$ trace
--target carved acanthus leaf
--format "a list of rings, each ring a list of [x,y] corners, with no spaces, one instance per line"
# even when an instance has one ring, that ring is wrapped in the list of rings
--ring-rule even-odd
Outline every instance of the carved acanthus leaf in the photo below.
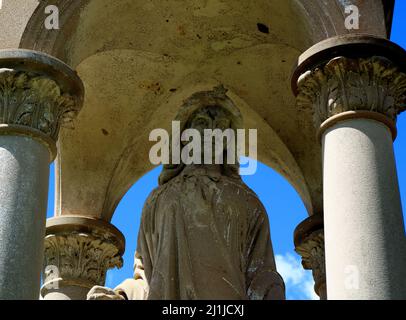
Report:
[[[19,71],[8,69],[0,69],[0,124],[16,125],[25,126],[38,130],[47,135],[56,142],[59,132],[61,126],[69,126],[79,111],[79,105],[74,97],[67,94],[63,93],[57,83],[48,77],[32,73]]]
[[[108,269],[116,267],[121,268],[124,263],[117,247],[111,242],[103,239],[99,239],[92,235],[81,233],[70,233],[72,234],[52,235],[48,235],[45,239],[45,257],[44,262],[45,270],[51,266],[56,268],[59,277],[66,281],[70,281],[87,283],[91,285],[104,285],[106,273]],[[45,278],[48,276],[45,273]]]
[[[330,61],[325,65],[303,74],[298,81],[299,94],[297,100],[298,107],[304,110],[312,110],[314,117],[314,122],[317,127],[331,116],[347,111],[354,111],[358,110],[379,112],[395,120],[398,114],[406,109],[406,74],[401,72],[386,58],[376,56],[368,59],[351,59],[343,57],[339,57]]]
[[[302,264],[304,268],[308,270],[312,270],[313,274],[317,287],[319,283],[325,283],[326,279],[325,266],[325,256],[324,237],[323,230],[319,230],[312,233],[302,241],[300,245],[295,248],[296,252],[302,257]]]

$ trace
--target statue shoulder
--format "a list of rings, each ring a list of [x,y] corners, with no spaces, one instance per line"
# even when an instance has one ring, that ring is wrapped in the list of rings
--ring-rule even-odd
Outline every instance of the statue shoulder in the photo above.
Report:
[[[152,190],[148,196],[145,202],[145,205],[143,206],[150,206],[151,204],[156,202],[163,190],[162,186],[159,186]]]
[[[230,184],[230,183],[234,185],[235,187],[236,188],[240,190],[240,192],[241,192],[245,193],[247,198],[248,198],[263,208],[264,211],[265,209],[263,205],[257,194],[241,179],[237,180],[235,179],[227,178],[227,183]]]
[[[173,185],[172,180],[160,185],[151,191],[151,192],[148,196],[145,202],[144,208],[148,206],[150,206],[158,202],[160,198],[169,192],[175,192],[173,189]]]

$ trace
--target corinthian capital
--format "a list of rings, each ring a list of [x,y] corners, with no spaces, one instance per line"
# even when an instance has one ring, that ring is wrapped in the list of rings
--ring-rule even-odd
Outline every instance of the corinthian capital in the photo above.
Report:
[[[295,248],[296,252],[300,254],[302,258],[302,264],[304,268],[308,270],[312,270],[314,281],[315,279],[315,290],[318,295],[323,299],[323,290],[325,291],[326,282],[325,259],[324,237],[323,230],[318,231],[314,232],[310,235],[299,245]]]
[[[21,135],[30,136],[45,144],[50,150],[53,157],[55,156],[55,145],[61,126],[71,126],[73,120],[81,108],[83,100],[84,91],[82,82],[73,70],[62,62],[52,57],[42,53],[26,50],[0,50],[0,134]]]
[[[313,111],[315,125],[319,127],[324,121],[333,116],[348,111],[371,111],[380,113],[395,121],[398,114],[406,109],[406,74],[400,72],[396,66],[388,59],[380,56],[375,56],[370,58],[361,58],[351,59],[343,57],[334,58],[325,64],[302,74],[298,80],[298,90],[297,103],[299,108]]]
[[[56,142],[61,125],[67,125],[73,121],[80,109],[77,98],[63,92],[58,84],[53,80],[47,77],[33,73],[9,69],[0,69],[0,124],[24,126],[41,131]]]
[[[98,238],[86,233],[69,233],[71,234],[49,235],[45,238],[45,283],[49,277],[51,281],[57,277],[71,284],[81,284],[85,286],[104,285],[107,270],[116,267],[121,269],[123,262],[119,250],[114,243]]]
[[[295,250],[302,258],[302,264],[305,270],[312,270],[313,277],[315,282],[315,291],[322,300],[326,299],[326,282],[325,259],[324,233],[323,220],[322,215],[315,215],[308,218],[298,225],[295,231],[294,239],[295,245]]]
[[[47,228],[44,246],[44,267],[43,272],[44,284],[42,288],[42,296],[45,296],[48,292],[57,291],[64,287],[80,287],[89,289],[96,285],[104,286],[107,271],[112,268],[121,268],[123,264],[122,256],[124,251],[124,238],[120,231],[109,223],[101,220],[78,216],[62,216],[53,218],[47,220]]]

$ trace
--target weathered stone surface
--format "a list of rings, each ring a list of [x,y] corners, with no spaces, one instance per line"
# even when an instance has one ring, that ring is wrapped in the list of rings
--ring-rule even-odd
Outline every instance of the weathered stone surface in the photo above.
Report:
[[[321,151],[316,139],[311,115],[297,111],[294,99],[289,90],[289,83],[292,67],[302,51],[320,40],[340,34],[360,32],[383,37],[387,36],[383,9],[380,1],[369,2],[353,0],[363,13],[359,30],[346,30],[344,24],[346,2],[337,0],[321,1],[302,0],[292,1],[269,0],[247,1],[168,1],[154,0],[147,3],[141,1],[79,0],[60,0],[52,2],[60,8],[60,30],[47,30],[44,26],[44,10],[48,2],[41,1],[29,20],[21,40],[20,46],[50,53],[75,67],[86,84],[87,96],[84,109],[78,118],[75,131],[62,130],[60,142],[60,164],[56,173],[60,190],[56,205],[56,214],[82,214],[110,220],[115,208],[130,186],[153,167],[148,160],[148,134],[152,129],[161,128],[168,129],[179,105],[194,92],[208,90],[221,83],[230,90],[228,94],[235,102],[245,118],[246,128],[258,128],[259,160],[282,174],[298,191],[310,214],[322,211]],[[258,25],[266,26],[262,32]]]
[[[2,31],[0,34],[0,39],[1,49],[8,48],[13,49],[18,48],[22,37],[27,25],[35,10],[39,4],[40,0],[2,0],[2,6],[0,12],[0,28]]]
[[[406,74],[402,73],[391,61],[386,58],[377,56],[377,57],[353,59],[338,57],[319,67],[307,72],[300,77],[298,83],[299,94],[297,98],[297,103],[299,108],[312,111],[314,116],[314,123],[317,128],[326,120],[335,115],[348,111],[355,111],[360,110],[377,112],[385,115],[395,121],[397,115],[406,108]]]
[[[405,50],[386,40],[368,36],[331,38],[307,50],[301,57],[292,81],[293,89],[297,94],[298,106],[314,115],[315,128],[320,128],[323,155],[323,181],[324,221],[327,299],[404,299],[406,294],[404,264],[406,253],[406,242],[392,139],[396,136],[395,120],[398,114],[404,110],[406,97]],[[323,239],[316,237],[317,242],[311,241],[300,252],[311,259],[303,263],[316,264],[315,258],[323,251],[308,251]]]
[[[124,237],[116,228],[107,222],[78,216],[66,216],[48,219],[45,240],[45,257],[43,263],[43,275],[44,283],[41,289],[41,296],[47,300],[59,299],[74,300],[84,300],[89,289],[96,285],[104,285],[107,271],[112,268],[121,268],[123,263],[122,257],[124,250]]]
[[[83,97],[83,88],[79,78],[63,63],[47,55],[27,50],[0,50],[0,223],[0,299],[39,299],[40,272],[43,255],[43,242],[48,191],[49,163],[53,161],[56,155],[56,142],[60,127],[66,119],[72,119],[80,108]]]
[[[47,204],[49,168],[49,153],[44,145],[28,137],[18,136],[4,136],[0,134],[0,299],[39,299],[40,274],[43,254],[43,240],[45,229],[45,219]]]
[[[325,260],[324,235],[324,229],[312,232],[311,234],[304,239],[300,244],[296,246],[295,250],[302,258],[302,264],[304,268],[308,270],[312,270],[313,277],[315,281],[315,291],[319,296],[321,300],[327,300],[326,283]]]
[[[116,267],[121,268],[123,262],[117,247],[114,244],[98,239],[91,235],[83,233],[71,233],[63,235],[48,235],[45,239],[45,267],[56,266],[60,276],[66,282],[72,282],[72,284],[81,284],[89,286],[96,284],[102,285],[105,281],[106,272],[108,269]]]
[[[148,294],[146,298],[151,300],[162,299],[250,299],[257,300],[285,298],[285,288],[281,276],[277,273],[271,241],[268,218],[265,210],[255,193],[246,186],[239,175],[239,163],[229,164],[225,160],[223,164],[181,164],[172,163],[165,165],[159,179],[160,186],[151,193],[144,206],[138,240],[137,256],[142,266],[143,274],[142,281],[120,286],[115,290],[123,292],[128,299],[138,296],[144,285],[148,284]],[[212,91],[195,93],[181,107],[176,118],[181,124],[181,132],[191,127],[201,132],[205,129],[235,130],[242,126],[242,120],[239,111],[220,87]],[[94,288],[88,299],[101,298],[112,295],[103,288]],[[224,147],[224,159],[227,159],[226,147]],[[227,122],[228,127],[221,127]],[[200,154],[203,160],[204,151]]]
[[[0,69],[0,123],[2,124],[23,126],[38,130],[49,137],[56,142],[59,132],[60,127],[70,125],[73,121],[81,107],[77,102],[77,98],[63,92],[57,82],[43,75],[37,73],[20,71],[11,69]]]
[[[119,201],[132,184],[152,167],[148,162],[148,133],[155,128],[168,128],[177,105],[193,92],[205,90],[222,82],[229,90],[228,96],[235,100],[246,120],[247,128],[258,127],[261,144],[258,159],[283,174],[299,193],[309,213],[321,212],[323,204],[322,197],[321,149],[315,138],[317,128],[324,119],[344,110],[364,108],[382,113],[394,119],[398,111],[397,91],[385,81],[395,83],[401,91],[405,81],[382,72],[385,61],[366,63],[359,59],[354,63],[338,59],[329,63],[328,82],[335,82],[334,91],[323,95],[323,108],[309,108],[309,101],[320,99],[311,87],[306,89],[308,96],[300,102],[304,107],[298,110],[289,91],[289,78],[291,67],[300,53],[313,43],[338,34],[367,33],[386,38],[389,27],[385,23],[385,13],[381,1],[352,0],[351,4],[357,5],[363,13],[359,30],[347,30],[344,25],[346,1],[337,0],[321,1],[302,0],[292,1],[268,0],[250,1],[167,1],[153,0],[146,3],[141,1],[77,0],[59,0],[52,2],[60,8],[61,30],[47,30],[44,26],[44,9],[50,2],[33,0],[5,0],[0,14],[0,42],[6,47],[24,47],[44,51],[60,58],[75,67],[85,80],[89,94],[75,131],[62,130],[57,171],[57,215],[84,214],[109,221]],[[50,137],[44,144],[54,153],[50,145],[56,138],[60,126],[51,122],[59,117],[59,110],[55,105],[55,89],[51,82],[61,83],[48,76],[53,81],[29,80],[25,93],[35,91],[40,87],[46,88],[46,111],[42,114],[35,113],[37,100],[32,100],[11,117],[14,134],[29,136],[42,143]],[[352,70],[357,76],[348,78],[349,73],[342,75],[341,70]],[[352,97],[361,92],[364,94],[346,102],[346,91]],[[370,81],[374,85],[364,91],[363,80]],[[316,112],[316,129],[312,124],[312,115],[309,109]],[[9,127],[1,127],[1,134],[11,132]],[[379,106],[374,105],[376,100],[383,99]]]
[[[324,154],[324,221],[326,260],[327,299],[406,299],[405,267],[406,253],[406,241],[396,168],[391,134],[386,125],[377,121],[359,118],[339,122],[326,131],[323,138]]]

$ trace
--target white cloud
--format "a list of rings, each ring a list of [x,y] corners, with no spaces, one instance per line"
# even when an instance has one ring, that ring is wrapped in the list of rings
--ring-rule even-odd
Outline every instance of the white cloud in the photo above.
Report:
[[[286,289],[286,293],[287,299],[292,300],[317,300],[319,299],[317,295],[314,291],[314,282],[311,271],[305,270],[302,267],[300,258],[295,256],[290,253],[286,253],[285,255],[276,255],[276,259],[277,269],[283,278],[285,283]]]
[[[308,280],[303,283],[303,287],[304,293],[308,300],[317,300],[321,299],[319,297],[314,290],[314,282],[313,277],[312,279]]]

